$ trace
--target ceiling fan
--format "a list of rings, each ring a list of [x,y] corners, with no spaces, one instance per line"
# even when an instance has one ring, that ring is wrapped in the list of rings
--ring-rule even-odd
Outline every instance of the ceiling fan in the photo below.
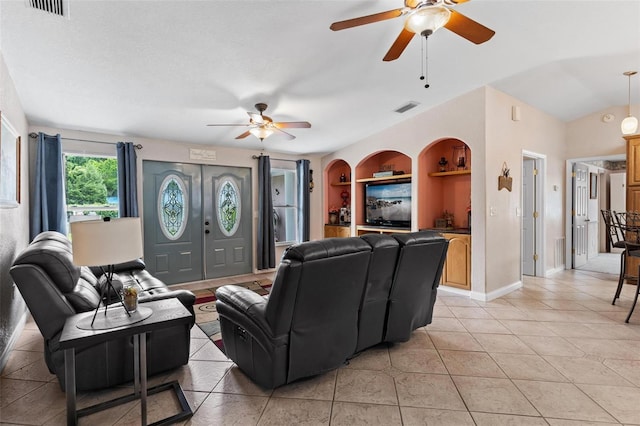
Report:
[[[251,112],[247,112],[250,118],[249,123],[245,124],[209,124],[206,126],[219,126],[250,127],[249,130],[237,136],[235,139],[242,139],[252,134],[262,141],[271,135],[276,132],[282,133],[289,140],[295,139],[295,136],[281,129],[284,128],[310,128],[311,124],[305,121],[291,122],[274,122],[271,117],[262,114],[269,106],[265,103],[257,103],[255,106],[259,113]]]
[[[333,23],[330,27],[331,30],[336,31],[390,19],[407,15],[403,29],[383,59],[385,61],[391,61],[397,59],[405,49],[415,34],[427,37],[443,26],[449,30],[476,44],[480,44],[489,40],[496,32],[450,8],[450,7],[470,0],[404,0],[405,7]]]

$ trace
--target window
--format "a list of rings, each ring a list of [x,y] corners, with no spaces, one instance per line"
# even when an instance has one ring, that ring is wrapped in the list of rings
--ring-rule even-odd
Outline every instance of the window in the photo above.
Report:
[[[68,222],[87,219],[83,216],[118,217],[117,161],[115,157],[82,156],[77,155],[65,154],[65,186]]]
[[[297,224],[298,222],[297,175],[295,168],[295,163],[275,161],[272,161],[271,176],[272,196],[274,220],[275,240],[277,245],[292,244],[300,241]]]

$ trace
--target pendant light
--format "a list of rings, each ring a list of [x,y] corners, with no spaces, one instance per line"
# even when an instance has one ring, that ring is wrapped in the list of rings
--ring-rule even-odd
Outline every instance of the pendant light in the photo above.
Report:
[[[637,73],[636,71],[629,71],[622,73],[629,78],[628,101],[628,116],[622,121],[621,126],[621,130],[623,135],[629,135],[633,134],[637,131],[638,127],[638,119],[631,115],[631,77]]]

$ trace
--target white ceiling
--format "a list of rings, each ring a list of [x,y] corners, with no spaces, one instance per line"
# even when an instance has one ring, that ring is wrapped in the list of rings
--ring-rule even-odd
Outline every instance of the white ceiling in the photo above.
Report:
[[[485,44],[475,45],[443,28],[429,38],[429,90],[418,78],[421,72],[421,41],[416,36],[399,60],[383,63],[382,58],[402,28],[403,17],[337,32],[328,30],[332,22],[402,7],[401,0],[377,0],[138,1],[69,0],[69,20],[27,8],[25,0],[0,0],[0,47],[30,124],[122,135],[162,139],[295,153],[329,153],[483,85],[491,85],[566,122],[609,107],[627,104],[627,79],[622,72],[640,69],[640,0],[476,0],[456,6],[456,10],[496,31],[496,35]],[[252,136],[240,141],[234,139],[244,128],[205,127],[210,123],[246,123],[256,101],[269,104],[268,114],[277,121],[311,121],[311,129],[290,129],[298,137],[292,142],[276,135],[261,142]],[[402,115],[393,111],[409,101],[417,101],[420,106]],[[633,103],[640,101],[640,73],[632,81]]]

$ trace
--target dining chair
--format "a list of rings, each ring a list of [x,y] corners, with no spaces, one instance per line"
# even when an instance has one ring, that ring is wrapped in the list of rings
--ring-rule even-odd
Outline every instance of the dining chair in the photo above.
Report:
[[[619,226],[615,226],[617,220],[616,213],[608,209],[601,210],[606,229],[610,247],[613,248],[620,248],[624,250],[621,253],[619,278],[618,285],[612,304],[615,305],[615,301],[619,298],[626,275],[626,253],[627,255],[626,246],[624,240],[624,235]]]
[[[614,213],[614,226],[623,238],[625,246],[626,256],[631,257],[640,258],[640,212],[632,212]],[[640,264],[638,267],[638,275],[632,276],[625,274],[625,278],[631,277],[635,278],[636,284],[633,303],[625,321],[627,324],[635,308],[640,291]],[[615,305],[615,299],[619,297],[622,287],[619,283],[613,303]]]

